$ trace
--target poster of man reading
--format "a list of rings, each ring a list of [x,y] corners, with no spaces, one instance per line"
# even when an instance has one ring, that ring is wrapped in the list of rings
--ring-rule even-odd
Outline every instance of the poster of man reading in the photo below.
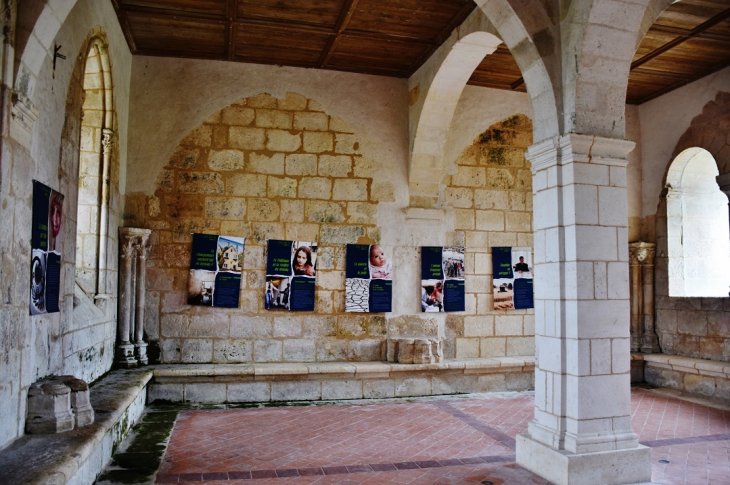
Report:
[[[492,247],[494,310],[505,310],[534,308],[533,295],[533,281],[531,256],[532,252],[531,247]]]
[[[33,181],[33,202],[31,246],[30,310],[31,315],[60,312],[59,304],[61,263],[63,242],[62,231],[64,195],[37,181]]]

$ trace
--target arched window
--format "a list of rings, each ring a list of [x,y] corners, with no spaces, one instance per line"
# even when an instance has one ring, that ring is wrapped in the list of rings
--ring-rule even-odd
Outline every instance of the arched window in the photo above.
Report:
[[[716,179],[719,173],[716,162],[709,152],[700,148],[689,148],[680,153],[672,163],[668,171],[666,184],[667,232],[669,295],[676,297],[727,297],[730,289],[730,224],[728,218],[728,198],[719,188]]]
[[[109,58],[106,46],[99,37],[91,40],[87,55],[83,81],[84,97],[80,141],[76,260],[76,282],[87,295],[104,297],[108,292],[106,277],[109,240],[108,233],[109,172],[113,136],[112,85]]]

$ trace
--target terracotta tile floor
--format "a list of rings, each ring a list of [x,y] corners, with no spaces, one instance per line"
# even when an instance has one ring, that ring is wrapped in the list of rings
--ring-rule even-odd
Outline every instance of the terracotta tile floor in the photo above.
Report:
[[[545,480],[514,464],[515,434],[525,431],[532,416],[533,396],[527,393],[406,402],[250,409],[225,409],[184,411],[179,414],[156,483],[217,484],[319,484],[477,484],[490,482],[496,485],[547,484]],[[639,389],[632,389],[632,424],[642,443],[652,448],[653,483],[665,484],[730,484],[730,412],[716,409]]]

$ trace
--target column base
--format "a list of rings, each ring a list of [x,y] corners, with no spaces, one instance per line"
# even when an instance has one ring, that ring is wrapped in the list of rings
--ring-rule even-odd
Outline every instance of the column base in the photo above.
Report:
[[[127,342],[117,345],[117,352],[116,365],[120,368],[135,368],[138,364],[137,360],[134,355],[134,344]]]
[[[139,341],[135,343],[137,360],[139,363],[139,365],[148,365],[147,348],[148,344],[143,341]]]
[[[573,454],[563,450],[557,450],[535,440],[528,434],[517,434],[516,445],[516,458],[517,464],[558,485],[575,485],[584,484],[619,485],[651,482],[651,449],[640,444],[637,448],[578,454]]]

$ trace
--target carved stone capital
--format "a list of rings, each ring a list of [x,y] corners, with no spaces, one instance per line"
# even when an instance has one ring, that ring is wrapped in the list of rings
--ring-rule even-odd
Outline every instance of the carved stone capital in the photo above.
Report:
[[[113,130],[106,128],[102,129],[102,139],[101,141],[104,153],[111,150],[114,145],[114,140],[113,136],[114,134]]]
[[[631,265],[636,265],[653,266],[655,253],[656,244],[643,242],[629,243],[629,259]]]

